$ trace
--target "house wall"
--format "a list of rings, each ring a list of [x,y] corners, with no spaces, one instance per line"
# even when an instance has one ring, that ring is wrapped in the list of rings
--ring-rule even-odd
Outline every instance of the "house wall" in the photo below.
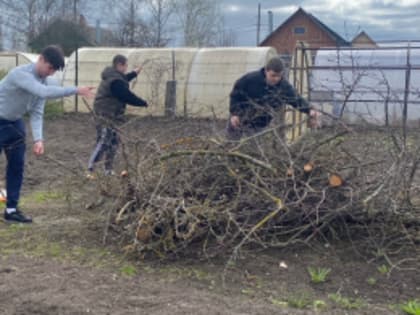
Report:
[[[371,39],[364,35],[360,35],[362,36],[359,36],[352,41],[352,45],[353,47],[366,48],[376,48],[377,46]]]
[[[311,48],[330,47],[335,47],[336,44],[327,33],[303,13],[297,13],[295,17],[288,21],[269,38],[260,45],[263,46],[270,46],[275,48],[279,54],[284,54],[293,55],[296,44],[301,41],[307,43]],[[305,27],[305,34],[294,34],[295,27]]]

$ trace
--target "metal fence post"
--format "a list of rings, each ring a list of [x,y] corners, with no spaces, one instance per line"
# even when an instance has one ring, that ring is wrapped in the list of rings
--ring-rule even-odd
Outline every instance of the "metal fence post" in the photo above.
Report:
[[[167,81],[166,83],[165,104],[165,116],[170,117],[174,117],[176,114],[176,86],[175,73],[176,67],[175,52],[176,51],[172,50],[172,80]]]

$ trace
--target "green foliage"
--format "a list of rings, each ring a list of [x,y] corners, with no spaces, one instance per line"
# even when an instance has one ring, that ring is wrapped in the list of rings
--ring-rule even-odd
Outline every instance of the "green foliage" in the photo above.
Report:
[[[406,303],[402,305],[401,304],[401,308],[406,314],[411,315],[420,315],[420,301],[416,300],[411,300]]]
[[[388,274],[389,272],[389,267],[386,265],[384,264],[380,266],[376,269],[382,274]]]
[[[378,282],[377,281],[374,277],[370,277],[366,280],[368,284],[373,286],[374,285]]]
[[[0,80],[6,76],[7,72],[8,71],[2,70],[0,70]]]
[[[280,307],[286,307],[288,306],[288,302],[286,301],[281,300],[273,298],[271,298],[269,299],[272,304]]]
[[[303,293],[304,294],[300,294],[288,297],[287,302],[289,307],[300,309],[304,309],[310,306],[312,303],[311,299],[305,294]]]
[[[325,282],[327,278],[327,277],[331,271],[331,269],[327,268],[318,268],[308,267],[308,271],[310,275],[312,283],[318,283]]]
[[[60,116],[64,113],[64,110],[63,105],[61,101],[48,101],[45,105],[44,113],[44,117],[47,119],[52,119],[56,118]]]
[[[57,19],[53,22],[41,33],[32,40],[28,45],[36,52],[40,52],[44,47],[53,43],[61,46],[64,52],[67,56],[71,54],[76,48],[84,46],[93,46],[89,39],[88,30],[84,27],[74,22]]]
[[[327,308],[327,303],[325,301],[321,300],[315,300],[314,299],[313,304],[314,309],[319,310]]]
[[[341,307],[348,310],[353,309],[360,309],[363,305],[364,304],[362,300],[358,299],[352,299],[345,297],[341,296],[341,294],[329,294],[328,297],[331,300],[336,304]]]
[[[137,268],[135,266],[131,265],[128,264],[121,267],[120,270],[121,274],[122,274],[129,277],[135,276],[137,273]]]
[[[300,309],[304,309],[309,308],[312,304],[312,306],[314,310],[321,310],[327,308],[327,304],[325,301],[321,300],[316,300],[312,301],[307,295],[308,294],[303,293],[303,294],[296,295],[294,296],[290,296],[287,300],[287,301],[270,297],[269,300],[272,304],[281,307],[290,307]]]
[[[33,198],[38,202],[43,202],[53,200],[57,200],[64,199],[64,195],[62,193],[49,191],[38,191],[33,194]]]
[[[244,288],[246,289],[242,289],[241,292],[242,294],[247,295],[254,295],[256,293],[255,290],[248,288]]]

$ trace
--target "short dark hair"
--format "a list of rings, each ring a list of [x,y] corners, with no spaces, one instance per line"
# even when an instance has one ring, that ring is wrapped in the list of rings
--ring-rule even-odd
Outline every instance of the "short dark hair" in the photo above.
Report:
[[[127,57],[126,57],[123,55],[117,54],[119,55],[114,56],[112,63],[114,68],[119,64],[125,65],[127,62]]]
[[[282,73],[284,69],[284,65],[282,61],[279,57],[274,57],[270,59],[267,61],[265,68],[267,71],[271,70],[277,73]]]
[[[44,59],[47,63],[51,64],[54,69],[57,70],[61,70],[63,69],[65,65],[64,56],[63,50],[59,46],[53,45],[49,45],[42,50],[41,54]]]

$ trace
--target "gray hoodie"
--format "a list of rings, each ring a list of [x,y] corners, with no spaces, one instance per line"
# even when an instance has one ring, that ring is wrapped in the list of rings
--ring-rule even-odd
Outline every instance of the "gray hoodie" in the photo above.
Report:
[[[15,68],[10,71],[5,78],[0,81],[0,119],[15,121],[21,119],[25,113],[29,112],[32,131],[34,141],[42,140],[43,136],[42,132],[43,126],[43,117],[45,102],[46,99],[58,98],[73,95],[77,93],[77,87],[46,86],[46,79],[38,76],[35,68],[35,64],[27,64]]]

